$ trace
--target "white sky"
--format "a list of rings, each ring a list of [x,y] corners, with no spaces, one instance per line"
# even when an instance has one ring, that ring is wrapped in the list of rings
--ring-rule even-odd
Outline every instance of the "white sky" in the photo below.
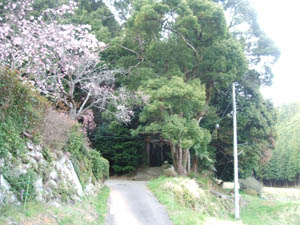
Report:
[[[270,38],[273,39],[277,46],[280,48],[281,56],[277,63],[273,66],[274,78],[272,87],[261,89],[265,98],[272,99],[273,103],[277,106],[284,104],[295,102],[300,102],[300,46],[300,0],[287,0],[283,1],[277,0],[251,0],[258,13],[258,19],[261,27]]]

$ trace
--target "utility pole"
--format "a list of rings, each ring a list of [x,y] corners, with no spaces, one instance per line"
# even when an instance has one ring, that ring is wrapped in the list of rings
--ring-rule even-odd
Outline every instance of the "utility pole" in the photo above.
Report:
[[[234,163],[234,188],[235,206],[235,219],[239,219],[240,218],[239,201],[239,193],[238,174],[238,162],[237,143],[237,129],[236,108],[235,89],[235,85],[233,82],[232,86],[232,90],[233,108],[233,145]]]

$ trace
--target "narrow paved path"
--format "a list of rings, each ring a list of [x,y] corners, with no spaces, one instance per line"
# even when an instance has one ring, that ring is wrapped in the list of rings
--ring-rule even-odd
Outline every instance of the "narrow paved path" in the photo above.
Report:
[[[108,214],[106,220],[106,225],[172,225],[164,208],[157,200],[153,195],[148,189],[145,181],[112,180],[107,180],[106,184],[110,189],[110,193]]]

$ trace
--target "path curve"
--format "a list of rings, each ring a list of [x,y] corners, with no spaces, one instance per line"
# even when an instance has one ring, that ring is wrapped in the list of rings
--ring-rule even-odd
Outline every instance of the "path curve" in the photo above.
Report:
[[[109,225],[172,225],[171,221],[170,221],[165,209],[157,200],[153,195],[148,189],[146,185],[147,182],[143,181],[114,180],[113,180],[107,180],[106,184],[110,189],[109,205],[108,214],[106,218],[106,224]]]

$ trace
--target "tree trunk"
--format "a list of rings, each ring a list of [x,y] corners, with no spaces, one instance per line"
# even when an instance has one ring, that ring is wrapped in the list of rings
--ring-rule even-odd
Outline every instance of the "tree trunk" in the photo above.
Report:
[[[189,150],[188,149],[184,149],[183,152],[183,163],[182,161],[183,168],[187,169],[188,156],[188,152]]]
[[[188,151],[188,155],[187,168],[187,173],[190,174],[191,170],[191,162],[190,155],[190,151]]]
[[[177,160],[176,146],[172,143],[170,141],[171,156],[172,154],[173,165],[176,172],[178,172],[178,160],[177,162],[178,158]]]
[[[183,168],[182,164],[183,160],[182,161],[183,156],[183,152],[181,146],[178,146],[177,150],[178,148],[178,154],[179,152],[178,156],[179,154],[178,165],[178,173],[181,175],[183,175]]]
[[[70,110],[69,114],[72,120],[77,120],[78,118],[77,117],[76,106],[73,106],[72,102],[71,104]]]
[[[174,168],[176,172],[180,175],[186,175],[190,173],[191,164],[190,161],[190,150],[188,149],[182,149],[181,145],[180,144],[176,144],[170,143],[171,155],[172,155],[173,163]]]
[[[195,155],[193,156],[192,167],[192,172],[197,173],[198,171],[198,160],[199,160],[197,156]]]

